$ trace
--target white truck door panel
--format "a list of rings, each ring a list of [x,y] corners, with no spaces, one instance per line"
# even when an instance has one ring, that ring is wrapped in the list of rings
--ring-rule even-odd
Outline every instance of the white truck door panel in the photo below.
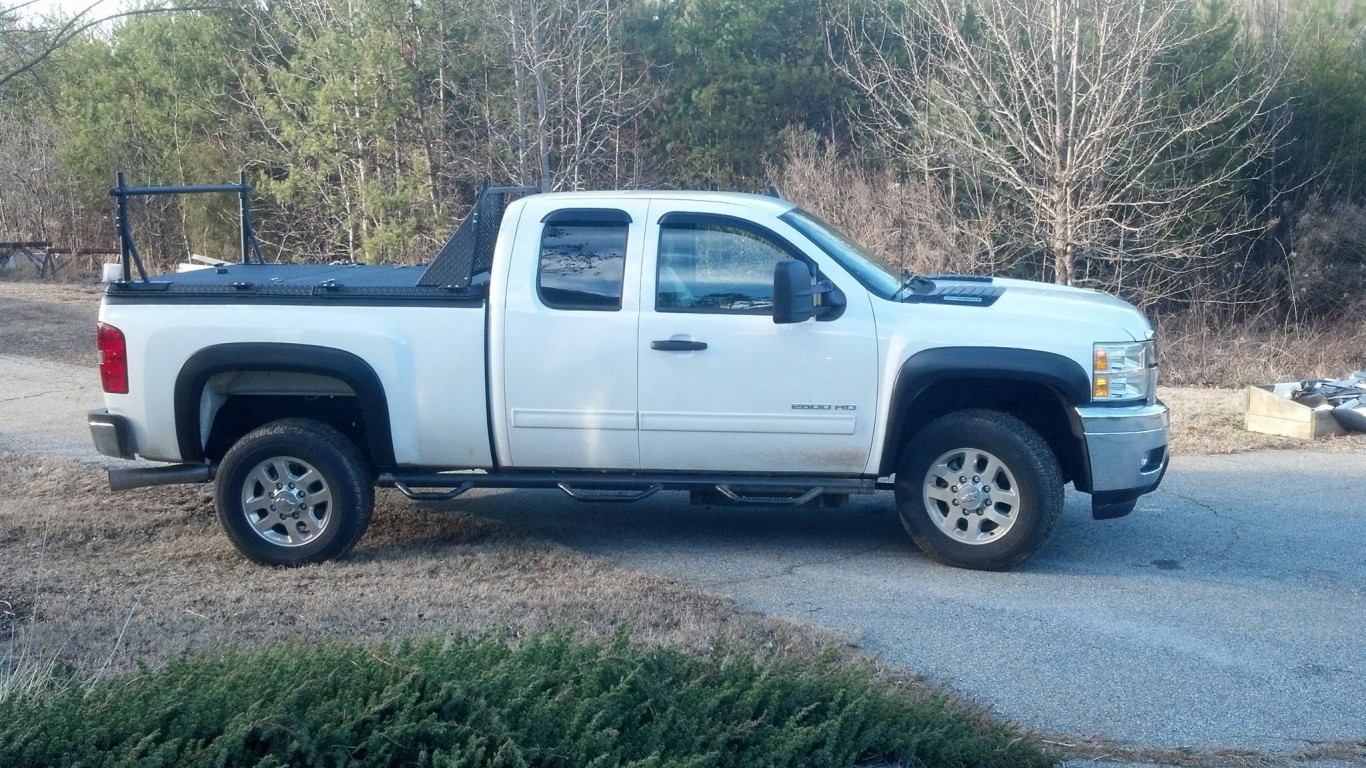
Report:
[[[636,340],[639,314],[638,294],[646,202],[614,201],[597,207],[562,210],[533,198],[527,203],[510,258],[501,335],[502,375],[494,379],[503,389],[501,420],[508,436],[505,461],[516,467],[611,469],[639,468]]]
[[[837,275],[847,286],[848,305],[836,320],[779,325],[771,317],[772,278],[775,261],[792,257],[804,238],[779,220],[766,227],[744,222],[748,212],[722,203],[691,205],[696,214],[664,214],[666,203],[654,203],[645,239],[646,265],[641,287],[639,428],[642,469],[757,472],[861,473],[867,464],[876,414],[877,347],[873,316],[866,294],[842,272]],[[828,275],[832,272],[814,252],[807,254]]]

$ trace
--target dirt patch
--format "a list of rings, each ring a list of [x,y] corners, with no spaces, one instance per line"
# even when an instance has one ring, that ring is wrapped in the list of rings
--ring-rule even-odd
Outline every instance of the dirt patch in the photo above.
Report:
[[[81,366],[94,366],[96,360],[95,331],[102,288],[94,284],[0,280],[0,352]]]
[[[0,636],[4,636],[13,631],[23,622],[34,617],[34,603],[31,597],[16,596],[11,600],[0,599]]]
[[[112,494],[99,471],[69,459],[0,453],[0,593],[7,657],[52,662],[84,674],[125,670],[139,663],[156,664],[184,651],[269,641],[337,638],[370,643],[431,635],[501,631],[515,637],[531,631],[570,627],[591,636],[607,636],[628,625],[640,642],[704,651],[724,642],[747,648],[814,653],[841,640],[836,634],[738,611],[732,602],[663,578],[635,573],[547,542],[509,533],[500,523],[455,511],[418,505],[389,490],[379,492],[371,531],[346,560],[295,569],[263,568],[243,560],[219,529],[209,493],[201,487],[173,487]]]

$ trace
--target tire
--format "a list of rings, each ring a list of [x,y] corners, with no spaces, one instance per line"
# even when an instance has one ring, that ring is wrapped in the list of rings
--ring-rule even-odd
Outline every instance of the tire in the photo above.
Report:
[[[911,441],[901,458],[895,480],[896,501],[902,524],[921,550],[940,563],[971,569],[997,571],[1010,569],[1030,558],[1047,543],[1062,512],[1064,494],[1062,474],[1057,460],[1044,438],[1018,418],[1001,412],[976,409],[953,412],[930,423]]]
[[[247,558],[264,565],[295,566],[338,558],[352,549],[362,536],[370,523],[374,500],[373,481],[368,463],[349,439],[330,426],[308,419],[287,419],[270,423],[243,436],[227,453],[218,469],[215,496],[218,519],[237,549]]]

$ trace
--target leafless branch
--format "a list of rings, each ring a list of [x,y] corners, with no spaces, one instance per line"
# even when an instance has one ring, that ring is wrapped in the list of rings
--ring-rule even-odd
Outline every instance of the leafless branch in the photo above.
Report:
[[[21,62],[6,65],[6,69],[0,72],[0,88],[4,87],[9,81],[26,73],[47,59],[58,50],[86,31],[118,19],[158,13],[182,11],[207,11],[218,10],[218,6],[194,6],[147,8],[123,11],[91,19],[88,14],[103,0],[98,0],[51,30],[26,30],[45,39],[36,52],[20,54]],[[37,0],[30,0],[3,12],[8,14]]]

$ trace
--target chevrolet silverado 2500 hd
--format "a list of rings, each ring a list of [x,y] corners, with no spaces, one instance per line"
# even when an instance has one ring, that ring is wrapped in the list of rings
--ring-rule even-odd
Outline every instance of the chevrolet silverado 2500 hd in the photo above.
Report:
[[[892,490],[903,525],[924,552],[943,563],[1001,570],[1025,561],[1046,542],[1062,510],[1066,482],[1089,494],[1096,519],[1122,516],[1159,483],[1167,465],[1167,408],[1156,399],[1154,332],[1134,306],[1103,293],[1010,279],[899,274],[808,212],[773,196],[694,192],[530,193],[520,188],[485,189],[472,213],[429,266],[235,264],[139,280],[128,267],[107,287],[97,329],[106,406],[88,417],[96,446],[104,454],[174,464],[110,470],[112,487],[216,481],[216,507],[222,526],[243,555],[266,564],[300,564],[341,556],[354,546],[368,526],[376,484],[425,500],[448,499],[474,487],[557,488],[582,501],[632,501],[663,490],[688,490],[698,503],[824,504],[835,508],[850,495]],[[143,269],[120,216],[126,248]]]

